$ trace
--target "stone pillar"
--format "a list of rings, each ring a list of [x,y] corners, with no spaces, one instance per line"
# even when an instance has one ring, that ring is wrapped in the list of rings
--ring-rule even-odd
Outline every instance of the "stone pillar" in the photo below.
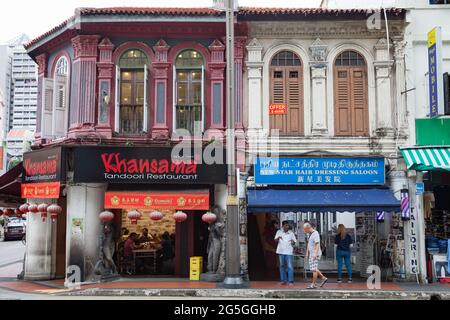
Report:
[[[104,196],[107,186],[106,184],[77,184],[67,186],[67,222],[66,247],[66,267],[73,266],[77,266],[81,272],[81,282],[87,282],[94,279],[94,268],[100,257],[101,236],[101,222],[98,216],[100,212],[104,210]]]
[[[236,36],[234,44],[235,53],[234,51],[235,61],[235,97],[235,126],[236,130],[241,130],[244,128],[243,123],[243,68],[245,51],[245,45],[247,41],[247,37],[240,36]]]
[[[153,48],[155,52],[155,56],[156,60],[153,62],[154,78],[154,104],[153,125],[151,132],[152,138],[157,139],[167,139],[169,136],[169,129],[167,117],[167,98],[168,84],[170,65],[168,61],[168,53],[170,46],[161,38]]]
[[[262,51],[263,47],[256,38],[253,38],[247,46],[247,62],[246,62],[248,78],[248,132],[249,136],[257,136],[263,132],[263,116],[262,112],[263,108],[262,103],[262,68],[263,70]]]
[[[96,131],[109,140],[112,136],[112,131],[110,115],[110,111],[115,100],[111,98],[111,89],[113,81],[114,68],[114,64],[112,60],[112,54],[114,46],[108,38],[104,38],[98,46],[99,52],[99,62],[97,63],[98,75],[98,99]]]
[[[54,279],[55,275],[54,261],[56,258],[54,250],[55,241],[52,238],[52,234],[56,234],[56,223],[53,223],[49,216],[44,222],[39,213],[29,213],[27,215],[26,250],[25,257],[24,280],[47,280]],[[39,204],[49,202],[44,199],[30,199],[30,203],[35,203]]]
[[[397,113],[396,125],[399,130],[401,135],[408,135],[408,124],[406,102],[406,83],[405,56],[405,51],[406,43],[401,40],[394,40],[394,50],[395,66],[396,76],[395,80],[396,90],[396,115]]]
[[[97,57],[99,36],[95,35],[78,35],[72,39],[72,43],[74,50],[73,72],[71,86],[70,120],[69,137],[73,138],[76,137],[76,133],[92,131],[96,123],[96,101]]]
[[[312,135],[320,136],[328,134],[327,117],[327,95],[326,80],[327,76],[326,72],[328,64],[326,60],[327,52],[327,45],[323,44],[319,38],[317,38],[310,47],[311,59],[310,65],[311,69],[311,82],[312,86],[311,90],[312,94],[311,99],[311,122],[312,126],[311,131]]]
[[[210,111],[210,128],[214,131],[220,130],[218,131],[224,132],[225,128],[225,99],[224,95],[225,91],[225,69],[226,65],[225,60],[225,45],[216,38],[209,47],[211,54],[211,62],[210,60],[209,65],[211,84],[211,102],[212,100]]]
[[[36,61],[38,66],[38,77],[37,102],[36,125],[35,139],[34,143],[38,145],[42,144],[42,139],[41,130],[42,126],[41,122],[42,116],[42,103],[43,99],[42,98],[44,93],[43,89],[43,85],[44,79],[47,73],[48,63],[48,56],[45,52],[36,57]]]
[[[374,63],[376,82],[376,100],[377,112],[376,110],[377,118],[376,131],[378,135],[383,136],[390,135],[391,137],[394,133],[393,122],[392,93],[391,86],[391,79],[390,75],[393,62],[390,58],[390,55],[388,51],[388,46],[385,38],[381,38],[374,47],[375,51],[375,57],[376,59]]]

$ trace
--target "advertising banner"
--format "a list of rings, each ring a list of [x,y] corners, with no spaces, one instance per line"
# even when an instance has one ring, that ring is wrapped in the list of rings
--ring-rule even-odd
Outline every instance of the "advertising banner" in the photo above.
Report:
[[[430,118],[436,117],[440,115],[444,115],[445,111],[444,104],[444,88],[443,83],[442,60],[442,50],[441,27],[434,27],[428,34],[428,50],[429,72],[429,90]]]

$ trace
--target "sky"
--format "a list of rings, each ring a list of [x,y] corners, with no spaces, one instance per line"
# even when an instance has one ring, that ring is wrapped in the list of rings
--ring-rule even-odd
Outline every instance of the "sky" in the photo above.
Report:
[[[193,7],[212,6],[212,0],[0,0],[0,43],[3,43],[21,34],[25,33],[32,39],[44,33],[73,15],[75,8],[80,7],[102,7],[121,6],[144,7]],[[312,7],[317,6],[320,0],[239,0],[239,6],[290,7]]]

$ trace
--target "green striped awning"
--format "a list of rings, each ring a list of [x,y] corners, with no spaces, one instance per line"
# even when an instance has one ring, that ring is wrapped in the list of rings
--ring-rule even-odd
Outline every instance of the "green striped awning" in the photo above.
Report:
[[[443,170],[450,171],[450,147],[423,147],[421,148],[407,148],[401,150],[403,156],[406,162],[408,168],[413,170],[422,171]]]

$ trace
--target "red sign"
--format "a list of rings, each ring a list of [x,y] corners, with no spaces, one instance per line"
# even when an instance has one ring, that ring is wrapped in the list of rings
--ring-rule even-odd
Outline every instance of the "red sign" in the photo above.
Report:
[[[287,114],[287,105],[285,104],[270,104],[269,109],[269,114],[272,115],[283,115]]]
[[[42,183],[21,183],[21,190],[22,198],[27,199],[55,199],[59,198],[60,194],[60,182],[46,182]]]
[[[105,192],[104,205],[105,209],[138,209],[161,210],[209,210],[209,193],[173,193],[151,192]]]

